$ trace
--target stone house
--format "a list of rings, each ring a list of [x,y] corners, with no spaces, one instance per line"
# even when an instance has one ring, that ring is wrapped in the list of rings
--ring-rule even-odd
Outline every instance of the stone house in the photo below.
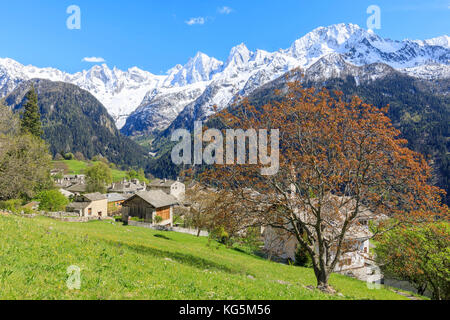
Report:
[[[165,179],[155,179],[148,185],[148,189],[151,190],[160,190],[166,193],[167,194],[174,196],[178,201],[184,201],[186,189],[185,184],[177,180],[177,181]]]
[[[108,202],[108,211],[109,215],[111,215],[115,212],[117,212],[121,210],[122,209],[122,205],[123,203],[128,197],[122,194],[116,193],[108,193],[110,194],[106,194],[106,195]]]
[[[336,272],[344,272],[365,267],[367,259],[370,259],[369,252],[371,233],[362,227],[358,232],[349,232],[344,240],[348,245],[352,246],[352,250],[349,251],[342,254],[338,263],[335,269]],[[271,227],[265,227],[263,233],[264,243],[264,247],[266,251],[271,253],[281,259],[295,261],[295,257],[299,244],[297,239],[290,233],[283,230],[275,229]]]
[[[350,272],[355,273],[364,273],[366,267],[374,264],[369,251],[372,234],[369,229],[369,221],[375,220],[375,216],[371,211],[366,208],[361,208],[361,212],[350,226],[344,240],[345,251],[341,256],[334,271],[346,274]],[[281,229],[269,227],[265,227],[263,231],[264,249],[271,255],[286,260],[295,261],[296,252],[299,246],[298,240],[288,231]],[[339,231],[345,215],[349,212],[349,208],[345,208],[338,214],[329,215],[333,218],[328,223],[335,226]],[[331,196],[329,202],[342,201],[342,197]],[[302,220],[307,221],[308,217],[302,212],[297,214],[305,215]],[[323,233],[332,232],[329,230],[323,230]],[[289,229],[289,223],[285,226]]]
[[[146,191],[140,192],[124,201],[122,205],[122,216],[124,221],[128,221],[128,218],[133,217],[140,219],[148,223],[156,224],[156,216],[162,217],[162,221],[157,224],[167,226],[173,226],[173,206],[177,204],[178,202],[176,198],[167,194],[160,190],[152,190],[150,191]]]
[[[67,212],[73,212],[78,213],[80,217],[94,217],[103,218],[108,216],[108,201],[106,196],[97,192],[97,193],[87,194],[76,197],[74,202],[70,203],[67,207]]]
[[[71,186],[67,188],[62,188],[65,190],[71,193],[78,195],[80,195],[87,192],[87,185],[83,183],[78,183],[76,184]]]
[[[85,184],[86,179],[85,175],[81,174],[77,174],[79,175],[64,175],[62,178],[55,181],[55,185],[60,188],[68,188],[74,185],[81,184]]]
[[[135,179],[129,181],[125,179],[120,182],[112,183],[111,187],[108,190],[109,193],[117,193],[121,194],[125,196],[130,196],[142,191],[144,191],[148,188],[145,182],[140,182],[139,180]]]
[[[75,194],[71,192],[61,188],[60,190],[59,188],[60,193],[65,196],[65,197],[69,199],[75,197]]]

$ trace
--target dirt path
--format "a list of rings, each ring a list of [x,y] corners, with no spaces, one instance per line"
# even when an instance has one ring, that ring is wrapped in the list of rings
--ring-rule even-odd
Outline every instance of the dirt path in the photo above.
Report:
[[[404,293],[406,292],[399,291],[392,289],[390,289],[394,292],[405,297],[406,297],[411,300],[418,300],[418,301],[422,300],[421,298],[411,295],[408,293]]]

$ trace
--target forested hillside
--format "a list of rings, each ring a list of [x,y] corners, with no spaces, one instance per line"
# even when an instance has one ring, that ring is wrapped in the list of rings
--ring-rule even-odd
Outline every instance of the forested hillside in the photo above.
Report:
[[[384,77],[361,84],[356,81],[354,77],[338,78],[331,79],[323,83],[309,81],[307,76],[304,86],[309,87],[313,86],[319,88],[323,86],[328,89],[342,91],[347,100],[356,95],[362,98],[364,102],[381,107],[389,105],[388,115],[395,125],[401,132],[403,138],[407,139],[409,148],[424,155],[434,170],[434,177],[432,183],[449,192],[449,164],[450,158],[449,154],[450,120],[450,79],[428,81],[415,78],[393,71]],[[250,102],[255,105],[261,105],[280,98],[274,94],[276,89],[285,90],[287,81],[300,78],[300,71],[292,74],[287,78],[283,77],[257,90],[250,98]],[[450,199],[447,194],[447,204]]]
[[[49,145],[51,154],[71,152],[81,152],[85,158],[91,159],[95,156],[101,155],[117,165],[145,167],[147,163],[147,154],[140,146],[130,139],[121,135],[115,126],[114,121],[105,108],[94,96],[74,85],[70,84],[39,79],[35,79],[22,84],[6,97],[5,102],[16,112],[22,112],[25,95],[33,84],[38,95],[38,101],[44,133],[43,137]]]

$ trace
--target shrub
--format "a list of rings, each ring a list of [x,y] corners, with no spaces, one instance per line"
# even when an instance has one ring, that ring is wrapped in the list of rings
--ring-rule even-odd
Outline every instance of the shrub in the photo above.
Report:
[[[14,212],[16,213],[20,211],[21,211],[22,203],[23,203],[21,199],[13,199],[5,201],[0,201],[0,209],[1,209]]]
[[[35,213],[33,209],[29,208],[22,207],[20,210],[22,212],[24,213],[22,214],[29,215],[30,215]]]
[[[160,223],[164,220],[163,219],[161,216],[156,215],[154,219],[155,223],[159,224]]]
[[[57,180],[63,179],[64,176],[63,173],[59,172],[57,174],[53,175],[53,179],[56,181]]]
[[[183,225],[184,221],[182,217],[178,215],[174,215],[174,220],[173,218],[174,222],[173,220],[174,225]]]
[[[87,192],[95,192],[106,193],[106,186],[112,182],[112,174],[111,170],[108,165],[102,162],[97,162],[92,166],[88,167],[85,171],[86,176],[87,180]]]
[[[419,294],[424,294],[427,288],[431,291],[435,300],[450,300],[450,271],[449,267],[450,263],[450,224],[445,221],[433,223],[426,223],[405,228],[397,229],[382,234],[379,238],[375,250],[378,262],[384,274],[391,276],[397,279],[408,281],[412,285],[418,290]]]
[[[295,265],[298,266],[310,268],[312,268],[313,265],[312,262],[310,255],[300,246],[299,246],[296,251],[295,256]]]
[[[226,232],[224,227],[222,226],[218,226],[220,227],[216,227],[210,234],[210,237],[223,244],[228,244],[229,240],[229,234]]]
[[[260,246],[261,244],[261,237],[259,228],[255,227],[248,227],[246,231],[245,235],[243,236],[241,241],[244,245],[252,250],[256,251]]]
[[[64,211],[66,207],[69,203],[69,200],[57,190],[48,190],[46,191],[40,192],[36,198],[40,203],[39,205],[39,209],[41,210],[53,212],[60,211]]]
[[[74,157],[73,153],[65,153],[63,156],[65,160],[73,160],[74,158]]]
[[[81,161],[85,161],[85,159],[84,155],[80,152],[76,152],[74,156],[75,159]]]

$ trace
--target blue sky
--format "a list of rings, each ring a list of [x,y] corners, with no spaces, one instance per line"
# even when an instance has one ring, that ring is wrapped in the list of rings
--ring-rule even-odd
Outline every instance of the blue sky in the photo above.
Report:
[[[135,65],[156,74],[164,73],[178,63],[183,64],[199,50],[224,61],[232,47],[243,42],[252,50],[259,48],[271,51],[289,47],[291,43],[316,27],[345,22],[355,23],[365,28],[368,15],[366,11],[369,5],[378,5],[381,10],[381,29],[375,32],[382,36],[393,39],[425,39],[450,33],[450,0],[389,0],[339,0],[317,0],[313,1],[293,0],[269,1],[265,0],[106,0],[0,0],[0,57],[12,58],[24,64],[31,64],[41,67],[51,66],[69,72],[74,72],[90,68],[93,64],[81,60],[85,57],[102,57],[110,67],[116,66],[124,70]],[[70,30],[65,26],[68,15],[65,10],[71,5],[77,5],[81,10],[81,30]]]

